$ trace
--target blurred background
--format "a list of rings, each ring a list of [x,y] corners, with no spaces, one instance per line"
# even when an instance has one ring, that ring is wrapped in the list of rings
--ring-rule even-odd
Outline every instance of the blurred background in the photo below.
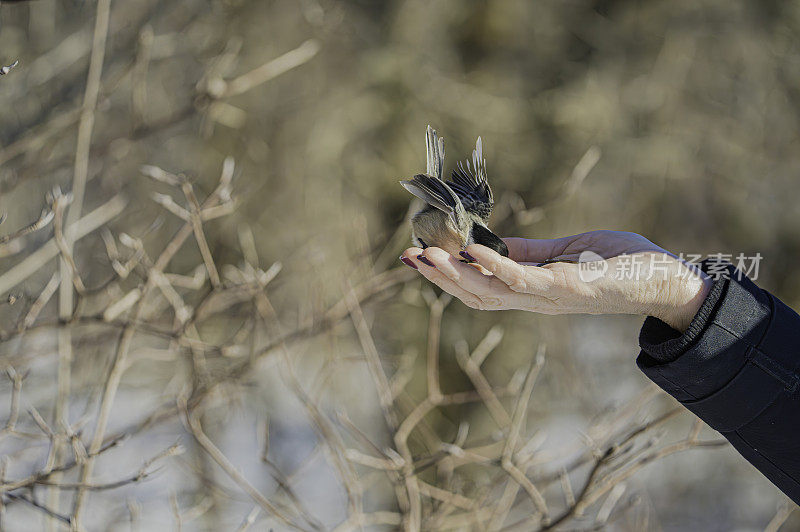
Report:
[[[677,254],[761,254],[757,282],[795,308],[800,307],[800,282],[791,267],[800,259],[800,149],[800,3],[723,0],[682,1],[356,0],[41,0],[0,4],[0,63],[14,66],[0,81],[0,284],[0,365],[8,374],[0,386],[2,530],[287,530],[539,530],[756,530],[800,527],[783,495],[708,429],[650,384],[634,365],[640,317],[541,316],[514,312],[480,313],[448,299],[396,259],[410,242],[409,195],[397,182],[425,169],[424,130],[429,123],[445,138],[448,168],[468,155],[480,134],[497,203],[491,226],[499,235],[547,238],[596,229],[634,230]]]

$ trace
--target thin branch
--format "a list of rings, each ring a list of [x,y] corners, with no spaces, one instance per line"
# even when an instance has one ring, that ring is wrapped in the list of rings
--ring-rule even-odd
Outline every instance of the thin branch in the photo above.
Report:
[[[16,265],[11,267],[0,276],[0,295],[3,295],[18,285],[45,265],[60,253],[55,239],[51,239]],[[65,235],[73,241],[79,240],[100,227],[121,213],[127,202],[120,196],[116,196],[110,200],[86,215],[65,230]]]
[[[208,93],[213,97],[218,99],[227,98],[242,94],[287,72],[307,62],[315,56],[320,49],[319,43],[314,39],[306,41],[297,48],[286,53],[266,63],[255,69],[228,82],[218,78],[210,79],[208,85]]]
[[[24,502],[40,511],[44,512],[48,516],[56,519],[68,525],[72,525],[73,523],[72,519],[68,516],[56,512],[44,505],[39,503],[32,499],[24,496],[11,493],[7,493],[3,495],[11,500],[15,500]]]
[[[252,500],[265,510],[291,529],[303,530],[303,528],[294,523],[293,519],[281,509],[274,505],[249,482],[230,462],[225,456],[204,433],[196,414],[188,412],[185,402],[180,407],[184,414],[184,419],[191,433],[202,448],[225,472],[242,490],[250,496]]]

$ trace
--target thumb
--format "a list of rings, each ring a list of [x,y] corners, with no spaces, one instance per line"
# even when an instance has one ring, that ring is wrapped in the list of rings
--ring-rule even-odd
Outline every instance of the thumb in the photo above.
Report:
[[[509,258],[517,262],[541,263],[558,256],[562,255],[567,246],[574,240],[574,236],[551,239],[529,239],[513,237],[503,239],[509,250]]]

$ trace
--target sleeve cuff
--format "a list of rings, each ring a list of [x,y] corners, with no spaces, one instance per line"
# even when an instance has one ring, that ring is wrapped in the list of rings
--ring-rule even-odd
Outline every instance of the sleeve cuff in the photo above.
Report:
[[[733,381],[752,356],[751,348],[760,344],[770,321],[772,309],[771,297],[730,264],[707,260],[701,266],[706,273],[722,273],[714,283],[711,291],[685,333],[681,334],[656,318],[648,318],[640,334],[641,351],[636,364],[648,377],[681,402],[685,403],[705,398],[720,390]]]
[[[723,264],[725,274],[718,276],[714,281],[710,291],[686,331],[682,334],[658,318],[651,316],[646,318],[639,335],[639,344],[643,351],[658,362],[665,363],[675,360],[697,341],[706,328],[723,295],[727,289],[730,277],[727,265]],[[705,273],[709,273],[709,269],[719,268],[720,263],[712,263],[708,259],[700,264],[701,268]]]

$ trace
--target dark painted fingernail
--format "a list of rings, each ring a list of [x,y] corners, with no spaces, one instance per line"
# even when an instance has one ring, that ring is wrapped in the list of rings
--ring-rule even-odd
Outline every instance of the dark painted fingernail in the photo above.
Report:
[[[468,253],[465,251],[459,251],[460,255],[470,262],[478,262],[477,260]]]
[[[404,257],[400,257],[400,259],[403,263],[412,268],[416,270],[418,269],[416,265],[409,259]]]
[[[435,265],[428,259],[422,255],[418,255],[417,258],[422,263],[435,268]]]

